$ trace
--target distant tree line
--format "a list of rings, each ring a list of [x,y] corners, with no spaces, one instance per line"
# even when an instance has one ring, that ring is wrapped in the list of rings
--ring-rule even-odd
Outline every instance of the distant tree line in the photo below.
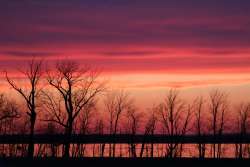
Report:
[[[102,143],[89,145],[85,144],[72,144],[69,140],[73,134],[109,134],[114,137],[118,134],[132,134],[131,137],[139,134],[149,135],[160,134],[165,134],[171,136],[184,136],[188,134],[193,134],[199,136],[207,134],[216,136],[228,133],[235,133],[243,136],[249,133],[250,103],[242,103],[236,107],[231,105],[227,93],[217,89],[211,91],[207,97],[198,97],[191,101],[187,102],[181,98],[179,90],[174,89],[170,89],[162,100],[145,111],[139,110],[135,103],[135,99],[130,94],[124,90],[110,91],[107,83],[100,79],[100,72],[88,66],[81,66],[77,63],[72,61],[59,61],[55,66],[50,69],[45,69],[43,61],[31,60],[25,70],[20,71],[22,75],[27,79],[23,82],[13,78],[5,71],[5,78],[7,82],[19,96],[22,100],[22,104],[3,93],[0,96],[0,134],[29,134],[29,144],[0,144],[0,154],[3,156],[27,156],[29,157],[40,156],[44,157],[49,156],[77,157],[92,156],[105,157],[103,156],[116,157],[128,156],[131,157],[166,157],[170,158],[183,157],[187,152],[186,145],[175,141],[168,144],[151,144],[145,143],[137,144],[133,143],[133,137],[131,138],[131,142],[125,145],[117,143],[107,144]],[[209,157],[218,158],[225,156],[226,149],[234,152],[235,158],[250,158],[250,144],[237,144],[229,147],[224,144],[210,144],[198,143],[191,146],[192,155],[201,158]],[[34,144],[33,140],[34,134],[63,134],[67,137],[63,145],[57,144]],[[98,103],[103,105],[98,107]]]

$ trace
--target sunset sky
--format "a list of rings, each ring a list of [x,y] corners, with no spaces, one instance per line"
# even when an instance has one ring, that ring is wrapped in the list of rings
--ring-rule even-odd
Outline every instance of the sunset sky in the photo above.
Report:
[[[229,92],[235,101],[250,99],[250,0],[244,0],[69,0],[43,0],[39,1],[29,0],[0,0],[0,65],[1,69],[12,71],[29,59],[36,57],[53,62],[64,58],[76,60],[82,64],[89,64],[102,70],[105,77],[109,79],[111,87],[125,88],[132,92],[137,98],[139,103],[146,104],[147,101],[155,101],[170,87],[181,88],[185,96],[197,95],[202,94],[213,88],[220,88]],[[0,88],[5,84],[2,80]]]

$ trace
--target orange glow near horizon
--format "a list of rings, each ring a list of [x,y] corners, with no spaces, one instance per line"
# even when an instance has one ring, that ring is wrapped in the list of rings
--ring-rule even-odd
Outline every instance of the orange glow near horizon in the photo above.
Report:
[[[214,89],[219,89],[224,91],[229,94],[229,98],[232,104],[238,104],[245,101],[250,101],[250,97],[248,96],[250,93],[250,73],[221,73],[217,74],[213,73],[188,73],[179,73],[157,72],[138,72],[134,73],[130,72],[119,72],[115,73],[107,72],[103,72],[100,76],[100,80],[104,80],[107,81],[107,85],[108,90],[118,90],[123,89],[131,94],[131,96],[135,99],[138,106],[143,111],[164,100],[164,97],[169,89],[173,88],[179,90],[181,95],[183,99],[189,101],[199,96],[208,97],[210,91]],[[16,98],[16,94],[9,86],[5,80],[3,76],[0,80],[1,86],[1,91],[8,93],[12,97]],[[9,74],[16,80],[16,81],[25,86],[25,78],[19,74],[15,72]]]

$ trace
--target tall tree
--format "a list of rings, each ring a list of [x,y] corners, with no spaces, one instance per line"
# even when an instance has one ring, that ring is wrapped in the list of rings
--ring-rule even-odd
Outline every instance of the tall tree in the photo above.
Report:
[[[154,135],[156,127],[157,119],[157,107],[154,106],[149,112],[149,115],[146,121],[144,131],[144,135],[145,137],[149,135]],[[141,147],[140,153],[140,157],[143,157],[143,155],[145,147],[145,142],[142,142]],[[151,145],[150,156],[153,157],[154,155],[154,143],[151,143]]]
[[[225,123],[226,119],[225,117],[228,111],[228,105],[227,94],[224,92],[218,90],[214,90],[210,92],[210,109],[209,107],[211,118],[211,129],[214,136],[223,134],[225,129]],[[220,158],[221,156],[221,144],[213,144],[213,158]]]
[[[48,71],[47,76],[47,80],[49,84],[57,91],[62,99],[62,102],[66,111],[66,119],[61,119],[59,114],[56,109],[53,113],[55,117],[46,121],[50,121],[55,122],[64,127],[64,132],[68,139],[65,141],[63,157],[70,157],[70,144],[69,140],[70,140],[72,134],[75,121],[81,112],[85,110],[89,107],[95,104],[96,98],[104,89],[104,83],[98,81],[99,73],[86,66],[80,68],[79,64],[73,61],[61,61],[56,64],[54,71]]]
[[[178,91],[174,90],[171,89],[168,93],[165,100],[162,104],[160,104],[158,109],[161,119],[161,121],[166,133],[167,134],[171,137],[185,135],[189,129],[188,127],[189,127],[191,116],[191,110],[189,106],[187,110],[186,109],[185,104],[182,99],[179,98]],[[166,156],[171,158],[176,157],[179,153],[181,156],[182,146],[183,145],[179,145],[178,141],[173,141],[168,144],[167,145],[167,150]],[[180,148],[177,147],[181,146],[180,147]]]
[[[132,157],[137,157],[136,148],[136,144],[132,141],[134,141],[134,137],[138,132],[140,125],[141,120],[143,116],[143,115],[140,111],[139,113],[138,109],[132,104],[128,107],[126,115],[127,119],[127,123],[126,125],[128,134],[131,134],[131,140],[130,138],[131,143],[130,144],[129,153],[131,156]]]
[[[195,116],[194,125],[194,129],[197,136],[201,137],[205,132],[204,133],[205,129],[204,113],[204,109],[205,101],[203,97],[202,96],[195,99],[194,104],[194,112]],[[198,143],[197,148],[198,146],[199,158],[205,158],[205,154],[206,146],[204,143]]]
[[[18,118],[20,118],[20,113],[17,105],[14,100],[8,99],[5,94],[0,94],[0,132],[2,135],[7,134],[12,134],[16,132],[16,130],[15,132],[17,126],[16,126]],[[0,154],[3,155],[16,156],[17,146],[16,144],[11,144],[7,145],[3,144],[0,144]],[[9,150],[6,150],[7,149]]]
[[[111,92],[107,94],[105,100],[104,98],[104,102],[106,109],[107,113],[108,111],[109,127],[109,133],[115,136],[117,134],[118,128],[122,114],[127,112],[130,108],[133,103],[133,101],[130,97],[128,93],[122,90],[121,91]],[[111,144],[109,146],[109,155],[111,158],[111,156],[115,157],[115,142],[113,145],[113,148]]]
[[[41,79],[43,73],[42,66],[42,61],[38,61],[32,60],[28,63],[28,66],[25,71],[21,71],[24,75],[28,81],[28,88],[22,87],[23,86],[17,84],[14,80],[9,77],[7,72],[5,72],[5,76],[7,81],[12,88],[21,95],[21,97],[25,100],[27,108],[28,108],[27,112],[26,112],[29,118],[29,128],[30,139],[28,147],[28,155],[29,157],[33,157],[34,151],[34,147],[33,138],[35,130],[35,126],[37,115],[37,100],[39,96],[40,92],[39,83]]]
[[[237,109],[237,118],[236,123],[237,133],[243,138],[248,133],[247,129],[248,130],[250,123],[249,125],[250,117],[250,103],[242,103]],[[240,143],[239,144],[235,144],[235,154],[236,158],[243,158],[245,155],[245,150],[247,150],[247,147],[248,145]]]

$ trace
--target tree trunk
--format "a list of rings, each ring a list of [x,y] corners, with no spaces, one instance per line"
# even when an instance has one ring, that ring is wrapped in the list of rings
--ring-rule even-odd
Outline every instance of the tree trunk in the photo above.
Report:
[[[64,153],[63,157],[64,157],[66,158],[70,156],[70,141],[72,133],[72,125],[73,123],[70,118],[68,122],[68,127],[66,129],[66,133],[65,131],[66,138],[64,146]]]
[[[32,158],[34,154],[34,141],[33,143],[34,132],[36,117],[36,113],[34,112],[32,112],[30,116],[30,137],[29,135],[30,139],[28,146],[28,157]]]

